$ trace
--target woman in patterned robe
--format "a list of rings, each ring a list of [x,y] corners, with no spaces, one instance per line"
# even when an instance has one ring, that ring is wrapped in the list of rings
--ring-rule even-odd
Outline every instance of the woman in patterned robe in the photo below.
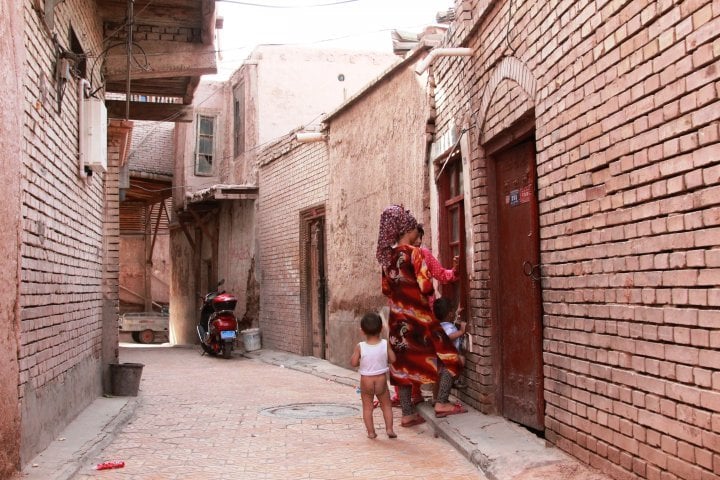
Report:
[[[389,341],[397,359],[390,367],[390,384],[398,386],[402,410],[401,426],[410,426],[425,422],[417,413],[411,398],[412,386],[427,383],[439,383],[438,400],[435,405],[435,415],[439,417],[466,412],[462,405],[449,403],[449,396],[454,377],[458,375],[461,367],[459,355],[438,321],[433,317],[427,298],[433,294],[433,284],[420,248],[412,246],[418,235],[417,222],[411,214],[400,205],[394,205],[385,209],[381,216],[378,241],[377,258],[382,267],[382,290],[389,300]]]

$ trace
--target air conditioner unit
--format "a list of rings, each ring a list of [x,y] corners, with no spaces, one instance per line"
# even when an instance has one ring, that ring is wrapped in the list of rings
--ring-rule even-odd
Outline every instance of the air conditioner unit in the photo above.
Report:
[[[105,172],[107,169],[107,110],[103,101],[92,97],[83,102],[84,123],[85,125],[84,132],[80,132],[80,141],[84,142],[85,166],[90,168],[96,172],[100,171]]]

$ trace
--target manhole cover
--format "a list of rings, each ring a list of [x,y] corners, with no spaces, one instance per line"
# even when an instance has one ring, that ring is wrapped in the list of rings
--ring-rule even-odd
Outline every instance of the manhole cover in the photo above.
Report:
[[[358,407],[340,404],[324,403],[300,403],[267,408],[260,411],[260,415],[296,419],[329,418],[334,418],[347,417],[357,415],[360,411]]]

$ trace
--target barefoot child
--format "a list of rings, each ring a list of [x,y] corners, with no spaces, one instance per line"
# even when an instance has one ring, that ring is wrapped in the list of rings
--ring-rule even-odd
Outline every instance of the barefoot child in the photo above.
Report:
[[[433,312],[436,318],[440,323],[448,337],[458,351],[461,366],[464,366],[465,360],[462,350],[461,343],[466,331],[466,322],[461,321],[458,326],[455,321],[461,309],[453,310],[452,302],[447,298],[443,297],[436,300],[433,305]],[[453,385],[457,388],[466,388],[459,375],[455,380]],[[433,399],[437,399],[438,389],[438,384],[435,384],[433,390]]]
[[[389,369],[388,364],[395,361],[395,355],[386,340],[380,338],[382,323],[380,316],[374,313],[366,313],[361,320],[361,328],[366,337],[366,341],[358,343],[355,347],[350,362],[353,367],[359,367],[358,371],[361,375],[360,382],[360,388],[363,410],[363,419],[367,432],[368,438],[373,439],[377,437],[375,430],[373,418],[373,399],[377,397],[384,419],[386,431],[389,438],[396,438],[393,428],[393,416],[386,375]]]

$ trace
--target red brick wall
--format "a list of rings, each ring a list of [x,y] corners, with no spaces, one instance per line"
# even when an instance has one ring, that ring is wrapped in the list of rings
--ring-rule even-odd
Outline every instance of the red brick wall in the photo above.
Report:
[[[300,212],[313,206],[324,204],[327,198],[327,152],[325,142],[297,144],[293,133],[281,140],[269,145],[259,153],[259,174],[258,225],[259,261],[257,266],[260,285],[260,325],[264,346],[301,354],[304,331],[301,324],[300,283]]]
[[[608,2],[583,0],[558,2],[498,2],[481,15],[485,1],[458,1],[458,17],[449,46],[469,46],[476,52],[471,59],[443,59],[433,68],[439,88],[451,93],[438,101],[438,127],[441,134],[454,121],[470,123],[476,279],[488,278],[486,159],[481,143],[509,126],[519,110],[528,112],[528,102],[534,103],[543,272],[546,438],[565,450],[619,478],[708,479],[720,476],[720,353],[720,291],[717,271],[720,265],[720,78],[719,59],[720,3],[709,0]],[[471,391],[475,401],[489,411],[495,407],[488,286],[479,280],[471,291],[474,329],[480,333],[480,357],[469,367],[481,373],[481,387]]]
[[[27,60],[22,92],[24,109],[24,149],[21,170],[21,233],[20,337],[19,353],[22,436],[21,454],[23,463],[48,444],[57,432],[102,391],[101,381],[103,281],[112,286],[116,273],[110,271],[104,276],[105,253],[113,250],[113,241],[108,238],[107,250],[103,240],[106,233],[117,235],[117,229],[104,231],[106,182],[110,176],[96,173],[86,181],[78,177],[77,84],[74,78],[58,91],[55,79],[55,47],[31,1],[23,1]],[[68,49],[69,29],[71,24],[87,54],[98,55],[102,49],[101,27],[94,1],[68,0],[55,7],[55,31],[61,46]],[[95,69],[91,82],[93,90],[100,84],[99,69]],[[59,91],[64,94],[58,111]]]

